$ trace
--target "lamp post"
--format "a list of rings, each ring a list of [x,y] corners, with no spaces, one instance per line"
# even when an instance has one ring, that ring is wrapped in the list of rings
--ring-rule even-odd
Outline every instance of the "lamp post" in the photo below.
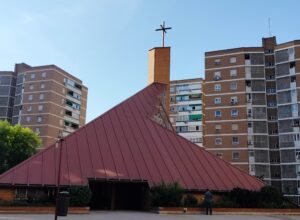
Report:
[[[57,180],[56,197],[56,202],[55,215],[54,220],[57,220],[58,210],[59,193],[60,187],[60,182],[61,170],[62,154],[62,145],[64,138],[63,140],[63,136],[62,131],[59,131],[58,137],[58,141],[56,143],[56,149],[57,147],[61,148],[59,150],[59,158],[58,173]]]

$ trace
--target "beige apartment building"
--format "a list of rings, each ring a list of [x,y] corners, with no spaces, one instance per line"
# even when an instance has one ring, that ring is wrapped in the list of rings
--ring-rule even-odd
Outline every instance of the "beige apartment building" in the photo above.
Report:
[[[66,136],[85,124],[87,99],[87,88],[81,83],[83,82],[55,65],[49,65],[32,67],[26,64],[15,64],[15,73],[16,77],[14,98],[12,116],[7,119],[13,123],[11,124],[19,124],[30,128],[38,134],[42,140],[42,147],[46,147],[57,140],[59,134]]]
[[[215,51],[205,53],[204,114],[204,146],[210,151],[253,175],[259,177],[269,184],[278,187],[292,200],[300,205],[300,135],[299,131],[300,89],[300,40],[277,44],[275,37],[262,38],[262,47],[246,47]]]

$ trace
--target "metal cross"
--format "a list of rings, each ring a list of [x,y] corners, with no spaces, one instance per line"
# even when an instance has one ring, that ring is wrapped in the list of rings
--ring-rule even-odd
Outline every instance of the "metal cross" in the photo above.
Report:
[[[164,37],[165,33],[167,33],[166,29],[167,30],[172,29],[171,27],[165,27],[165,23],[164,21],[162,25],[160,25],[161,28],[154,30],[157,31],[162,31],[162,47],[164,47]]]

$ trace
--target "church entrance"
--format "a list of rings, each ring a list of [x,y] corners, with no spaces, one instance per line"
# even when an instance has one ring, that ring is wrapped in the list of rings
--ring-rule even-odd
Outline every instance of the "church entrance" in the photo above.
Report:
[[[98,210],[148,210],[150,206],[149,199],[149,187],[147,182],[140,182],[120,181],[90,180],[89,185],[92,192],[92,196],[90,204],[91,209]]]

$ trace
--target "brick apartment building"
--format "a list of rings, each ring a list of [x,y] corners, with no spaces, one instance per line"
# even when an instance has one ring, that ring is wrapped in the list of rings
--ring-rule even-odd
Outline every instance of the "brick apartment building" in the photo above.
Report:
[[[210,151],[237,166],[247,171],[251,174],[262,178],[268,183],[279,188],[294,201],[300,204],[300,135],[299,131],[300,75],[300,40],[277,44],[275,37],[262,38],[262,47],[246,47],[207,52],[205,54],[204,115],[204,146]]]
[[[42,140],[42,146],[45,147],[56,141],[60,132],[65,136],[73,132],[81,126],[85,124],[87,99],[87,88],[81,83],[83,82],[55,65],[51,65],[32,67],[23,63],[21,64],[16,64],[14,72],[0,71],[0,109],[1,119],[7,120],[13,124],[19,124],[30,128],[38,134]]]

